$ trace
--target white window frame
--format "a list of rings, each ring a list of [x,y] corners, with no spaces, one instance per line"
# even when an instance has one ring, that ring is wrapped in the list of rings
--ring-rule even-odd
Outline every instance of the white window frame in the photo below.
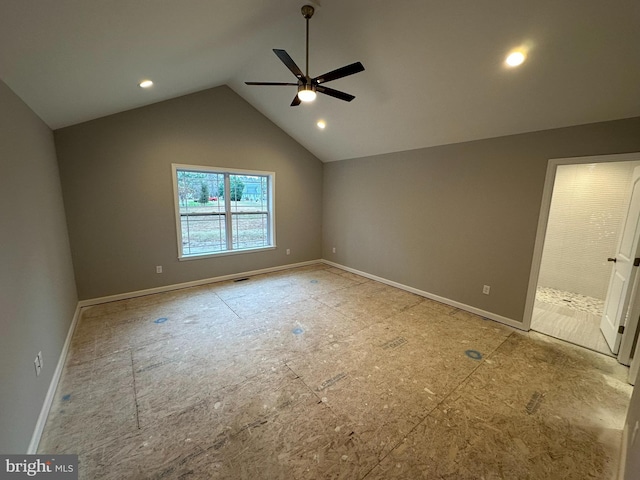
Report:
[[[180,261],[250,253],[261,251],[272,250],[276,248],[275,214],[275,172],[239,169],[223,167],[215,167],[181,164],[172,164],[172,177],[176,226],[176,233],[178,257]],[[216,252],[189,254],[183,254],[182,241],[182,228],[177,174],[179,170],[184,171],[199,172],[217,174],[225,174],[225,192],[229,192],[230,188],[229,181],[229,175],[252,175],[268,177],[268,192],[267,196],[268,208],[268,229],[270,240],[270,245],[251,248],[233,249],[231,222],[234,214],[231,210],[230,194],[229,201],[225,201],[225,214],[227,245],[227,250]]]

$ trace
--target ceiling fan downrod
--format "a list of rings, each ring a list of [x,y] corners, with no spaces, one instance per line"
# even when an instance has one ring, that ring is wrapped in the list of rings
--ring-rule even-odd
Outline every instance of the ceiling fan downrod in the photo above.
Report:
[[[305,73],[307,81],[310,77],[309,76],[309,20],[313,15],[315,10],[313,6],[309,5],[305,5],[301,8],[301,12],[306,21],[306,69]]]

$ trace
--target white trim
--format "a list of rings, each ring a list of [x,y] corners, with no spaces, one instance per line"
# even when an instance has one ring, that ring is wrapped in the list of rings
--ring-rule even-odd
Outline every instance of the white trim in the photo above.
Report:
[[[176,243],[178,260],[182,258],[182,231],[180,215],[180,202],[178,192],[179,192],[177,176],[178,164],[172,164],[172,184],[173,188],[174,210],[174,217],[176,228]]]
[[[76,307],[74,315],[70,326],[51,381],[33,433],[28,447],[27,454],[33,454],[37,453],[38,446],[54,399],[55,394],[64,366],[74,332],[80,316],[81,309],[79,303]]]
[[[639,383],[640,357],[640,337],[638,337],[635,346],[635,350],[633,358],[631,359],[629,371],[628,376],[628,383],[634,386]]]
[[[555,181],[556,172],[558,164],[553,163],[555,160],[550,160],[548,164],[546,173],[543,193],[536,234],[528,287],[522,324],[526,331],[530,330],[534,307],[537,287],[540,271],[542,256],[548,221],[551,204],[552,194]]]
[[[263,251],[273,250],[277,249],[277,245],[272,246],[260,247],[238,250],[227,250],[218,252],[202,254],[198,254],[184,255],[178,258],[179,261],[186,261],[199,260],[205,258],[212,258],[216,257],[234,255],[251,253],[255,253]]]
[[[83,300],[79,301],[79,307],[85,307],[143,296],[177,290],[235,279],[284,270],[322,263],[320,259],[303,262],[273,267],[257,270],[242,272],[176,284],[169,285],[147,289],[91,299]]]
[[[237,173],[248,176],[253,175],[262,176],[271,175],[275,176],[275,172],[269,171],[240,169],[227,167],[214,167],[203,165],[182,164],[172,163],[172,167],[174,167],[178,170],[183,170],[198,173],[205,171],[212,173],[228,173],[233,174]]]
[[[393,281],[364,272],[327,260],[323,259],[322,263],[380,282],[439,302],[461,309],[466,311],[510,326],[519,329],[524,329],[522,323],[512,319],[465,304],[421,290]]]
[[[624,365],[631,366],[632,362],[631,354],[634,347],[635,334],[637,330],[640,316],[640,275],[635,274],[633,282],[631,286],[631,291],[629,305],[625,318],[623,318],[624,329],[625,333],[623,333],[617,357],[619,363]],[[629,380],[629,383],[633,385],[635,383]],[[629,332],[628,336],[626,332]]]
[[[626,463],[628,451],[628,445],[629,427],[628,423],[625,423],[622,434],[621,446],[621,450],[619,462],[619,466],[617,480],[624,480],[626,467]]]
[[[529,331],[533,314],[533,310],[535,302],[536,290],[538,283],[544,243],[548,221],[557,167],[563,165],[569,165],[595,163],[607,163],[612,162],[635,161],[639,161],[638,152],[632,153],[590,156],[582,157],[571,157],[551,159],[548,162],[542,199],[541,204],[532,260],[528,287],[522,324],[522,328]]]

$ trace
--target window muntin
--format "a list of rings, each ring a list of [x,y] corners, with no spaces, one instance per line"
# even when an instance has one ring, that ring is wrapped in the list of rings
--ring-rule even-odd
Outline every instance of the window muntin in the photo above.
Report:
[[[174,196],[178,237],[178,248],[179,258],[190,258],[220,254],[239,253],[245,251],[275,247],[273,200],[274,173],[181,165],[173,164]]]

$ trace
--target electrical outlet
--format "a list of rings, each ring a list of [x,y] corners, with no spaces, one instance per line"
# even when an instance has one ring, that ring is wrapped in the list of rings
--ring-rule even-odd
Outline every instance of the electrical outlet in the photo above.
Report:
[[[483,288],[482,293],[486,295],[489,295],[490,293],[490,288],[492,288],[488,285],[484,285]]]
[[[291,252],[290,249],[286,249],[286,255],[290,255]]]
[[[159,274],[163,272],[163,267],[161,266],[156,266],[156,273]]]
[[[332,249],[332,253],[334,253],[335,255],[336,251],[336,247],[333,247]]]

